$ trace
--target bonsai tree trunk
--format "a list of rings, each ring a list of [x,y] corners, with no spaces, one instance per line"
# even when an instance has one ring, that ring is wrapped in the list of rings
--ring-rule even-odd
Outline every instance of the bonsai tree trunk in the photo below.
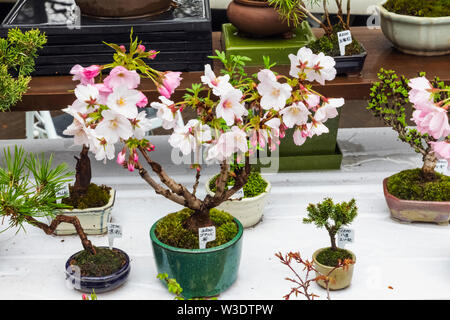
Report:
[[[78,195],[82,195],[86,193],[91,182],[91,165],[90,160],[88,154],[90,148],[83,144],[83,148],[80,154],[80,158],[76,157],[74,158],[77,160],[76,169],[76,180],[73,188],[73,192]]]
[[[437,159],[433,152],[429,152],[424,155],[423,160],[422,174],[425,181],[432,181],[436,178],[435,169],[437,163]]]
[[[84,249],[92,254],[96,254],[96,250],[90,241],[87,237],[77,217],[72,217],[61,215],[56,216],[50,225],[48,225],[37,220],[30,216],[25,215],[25,219],[31,224],[41,229],[48,235],[53,234],[59,224],[64,222],[71,224],[75,227],[77,233],[82,243]]]
[[[336,239],[336,235],[337,231],[330,227],[327,227],[327,231],[328,231],[331,243],[331,248],[334,252],[335,251],[337,250]]]

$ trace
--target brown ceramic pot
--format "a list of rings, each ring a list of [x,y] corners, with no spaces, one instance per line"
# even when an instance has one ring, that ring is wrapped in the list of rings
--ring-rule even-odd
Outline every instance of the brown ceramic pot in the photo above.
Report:
[[[393,218],[402,222],[433,222],[442,225],[448,225],[450,218],[450,202],[422,201],[402,200],[389,193],[387,186],[388,177],[383,180],[383,186],[385,198]]]
[[[260,37],[277,35],[287,33],[293,29],[293,24],[288,25],[287,21],[283,21],[275,9],[266,2],[265,1],[245,0],[233,0],[229,5],[227,11],[227,15],[230,22],[244,35]]]
[[[171,8],[172,0],[75,0],[76,4],[80,7],[81,14],[101,18],[131,18],[147,16],[159,14],[168,10]]]

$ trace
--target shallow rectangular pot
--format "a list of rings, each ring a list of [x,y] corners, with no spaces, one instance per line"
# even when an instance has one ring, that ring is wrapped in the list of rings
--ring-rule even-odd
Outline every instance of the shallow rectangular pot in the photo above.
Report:
[[[365,48],[363,53],[357,55],[345,56],[337,56],[332,58],[336,61],[335,67],[338,75],[359,75],[363,68],[367,55]]]
[[[402,222],[431,222],[443,225],[448,225],[450,218],[450,202],[424,201],[416,201],[400,199],[389,193],[387,186],[388,177],[383,180],[383,188],[386,201],[391,213],[391,217]]]
[[[69,216],[76,216],[80,221],[81,225],[87,235],[99,235],[107,233],[107,225],[110,221],[111,213],[115,200],[115,190],[111,188],[110,193],[110,198],[109,202],[105,206],[96,208],[91,208],[79,210],[77,209],[72,210],[68,209],[59,211],[57,214]],[[59,235],[71,235],[76,234],[76,230],[72,224],[65,223],[61,223],[55,230],[54,234]],[[49,224],[53,220],[49,217]]]

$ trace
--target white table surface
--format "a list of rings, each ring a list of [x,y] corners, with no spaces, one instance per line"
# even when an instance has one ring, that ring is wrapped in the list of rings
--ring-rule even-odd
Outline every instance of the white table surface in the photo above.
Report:
[[[286,173],[265,176],[272,184],[272,191],[262,220],[256,227],[245,230],[242,256],[238,279],[233,286],[221,294],[219,299],[280,299],[289,291],[290,285],[284,278],[292,274],[273,256],[277,252],[300,251],[303,257],[310,257],[315,250],[330,245],[327,232],[301,222],[309,203],[317,203],[325,197],[331,197],[337,201],[347,201],[355,197],[360,211],[351,227],[355,230],[356,242],[347,246],[357,257],[352,285],[347,289],[331,293],[332,299],[450,299],[450,238],[449,227],[423,223],[401,224],[391,219],[383,196],[382,179],[396,172],[421,165],[420,157],[406,145],[395,140],[395,133],[390,129],[340,129],[338,140],[345,156],[341,170]],[[132,269],[128,282],[116,291],[99,295],[99,299],[173,299],[158,279],[148,233],[151,226],[156,220],[170,212],[178,210],[179,206],[158,195],[136,174],[119,168],[113,160],[106,165],[93,159],[93,182],[109,185],[117,189],[117,199],[112,213],[114,222],[123,224],[124,238],[115,240],[115,245],[130,254]],[[82,248],[77,236],[58,237],[45,235],[38,227],[26,226],[26,232],[13,230],[0,233],[0,299],[80,299],[81,294],[65,286],[64,265],[68,257]],[[0,140],[1,147],[20,143],[28,150],[55,154],[55,162],[65,161],[74,165],[73,156],[80,152],[78,147],[70,148],[72,140],[47,140]],[[191,186],[194,177],[187,167],[168,165],[168,172],[178,180]],[[170,158],[167,137],[159,136],[151,140],[157,145],[156,159],[163,162]],[[205,194],[203,184],[209,176],[217,172],[217,167],[208,167],[202,178],[198,193]],[[107,236],[91,236],[94,245],[108,245]],[[312,290],[324,300],[326,292],[314,284]]]

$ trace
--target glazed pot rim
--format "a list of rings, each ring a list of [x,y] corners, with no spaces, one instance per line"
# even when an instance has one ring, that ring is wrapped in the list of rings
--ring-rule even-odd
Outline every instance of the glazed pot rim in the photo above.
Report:
[[[274,8],[272,7],[271,7],[267,1],[246,0],[245,0],[232,0],[235,2],[239,4],[250,6],[263,7],[270,8]]]
[[[271,188],[271,184],[268,180],[261,176],[263,179],[263,180],[267,182],[267,185],[265,191],[258,195],[253,197],[238,199],[229,199],[225,201],[238,202],[238,201],[245,202],[250,202],[258,200],[263,197],[270,193]],[[207,182],[205,183],[205,187],[208,194],[212,196],[216,193],[212,192],[209,186],[209,182],[214,178],[214,176],[212,177],[207,179]]]
[[[233,221],[237,224],[238,228],[238,232],[234,238],[228,242],[222,245],[216,247],[203,249],[193,249],[179,248],[168,245],[163,243],[156,237],[155,232],[156,227],[159,221],[163,219],[164,217],[157,220],[152,226],[150,230],[150,237],[152,242],[165,250],[179,253],[192,254],[205,254],[223,250],[234,245],[241,239],[243,234],[244,228],[238,219],[234,218],[233,217]]]
[[[113,249],[119,251],[123,254],[124,254],[126,261],[125,265],[123,266],[117,271],[110,275],[97,277],[83,277],[83,275],[80,279],[81,281],[90,282],[103,282],[111,280],[117,278],[130,269],[130,259],[127,253],[124,251],[118,248],[113,247]],[[84,251],[85,250],[81,250],[69,257],[69,258],[66,262],[66,270],[65,268],[66,274],[70,275],[68,271],[68,269],[70,265],[70,261],[78,254]],[[99,246],[96,248],[108,248],[110,247],[104,246]]]
[[[413,24],[435,25],[438,24],[450,24],[450,16],[438,17],[420,17],[408,15],[398,14],[390,11],[385,8],[384,5],[387,1],[387,0],[378,5],[378,7],[382,16],[388,17],[392,20],[395,20]]]
[[[383,179],[383,190],[386,198],[391,198],[396,201],[406,204],[420,204],[425,205],[444,206],[448,206],[450,205],[450,201],[433,201],[413,200],[409,200],[401,199],[395,196],[388,191],[387,184],[389,177]]]
[[[103,211],[115,205],[115,200],[116,190],[112,188],[110,190],[110,198],[107,204],[101,207],[90,208],[82,209],[66,209],[58,210],[58,214],[73,215],[78,214],[82,214]]]
[[[323,248],[317,249],[313,254],[313,261],[318,265],[321,267],[325,268],[329,268],[330,270],[334,268],[334,267],[329,266],[322,264],[321,263],[317,261],[316,256],[322,251],[331,247],[325,247]],[[356,256],[351,250],[344,248],[344,250],[348,251],[352,256],[352,258],[355,263],[349,266],[349,267],[353,267],[357,260],[356,261]]]

